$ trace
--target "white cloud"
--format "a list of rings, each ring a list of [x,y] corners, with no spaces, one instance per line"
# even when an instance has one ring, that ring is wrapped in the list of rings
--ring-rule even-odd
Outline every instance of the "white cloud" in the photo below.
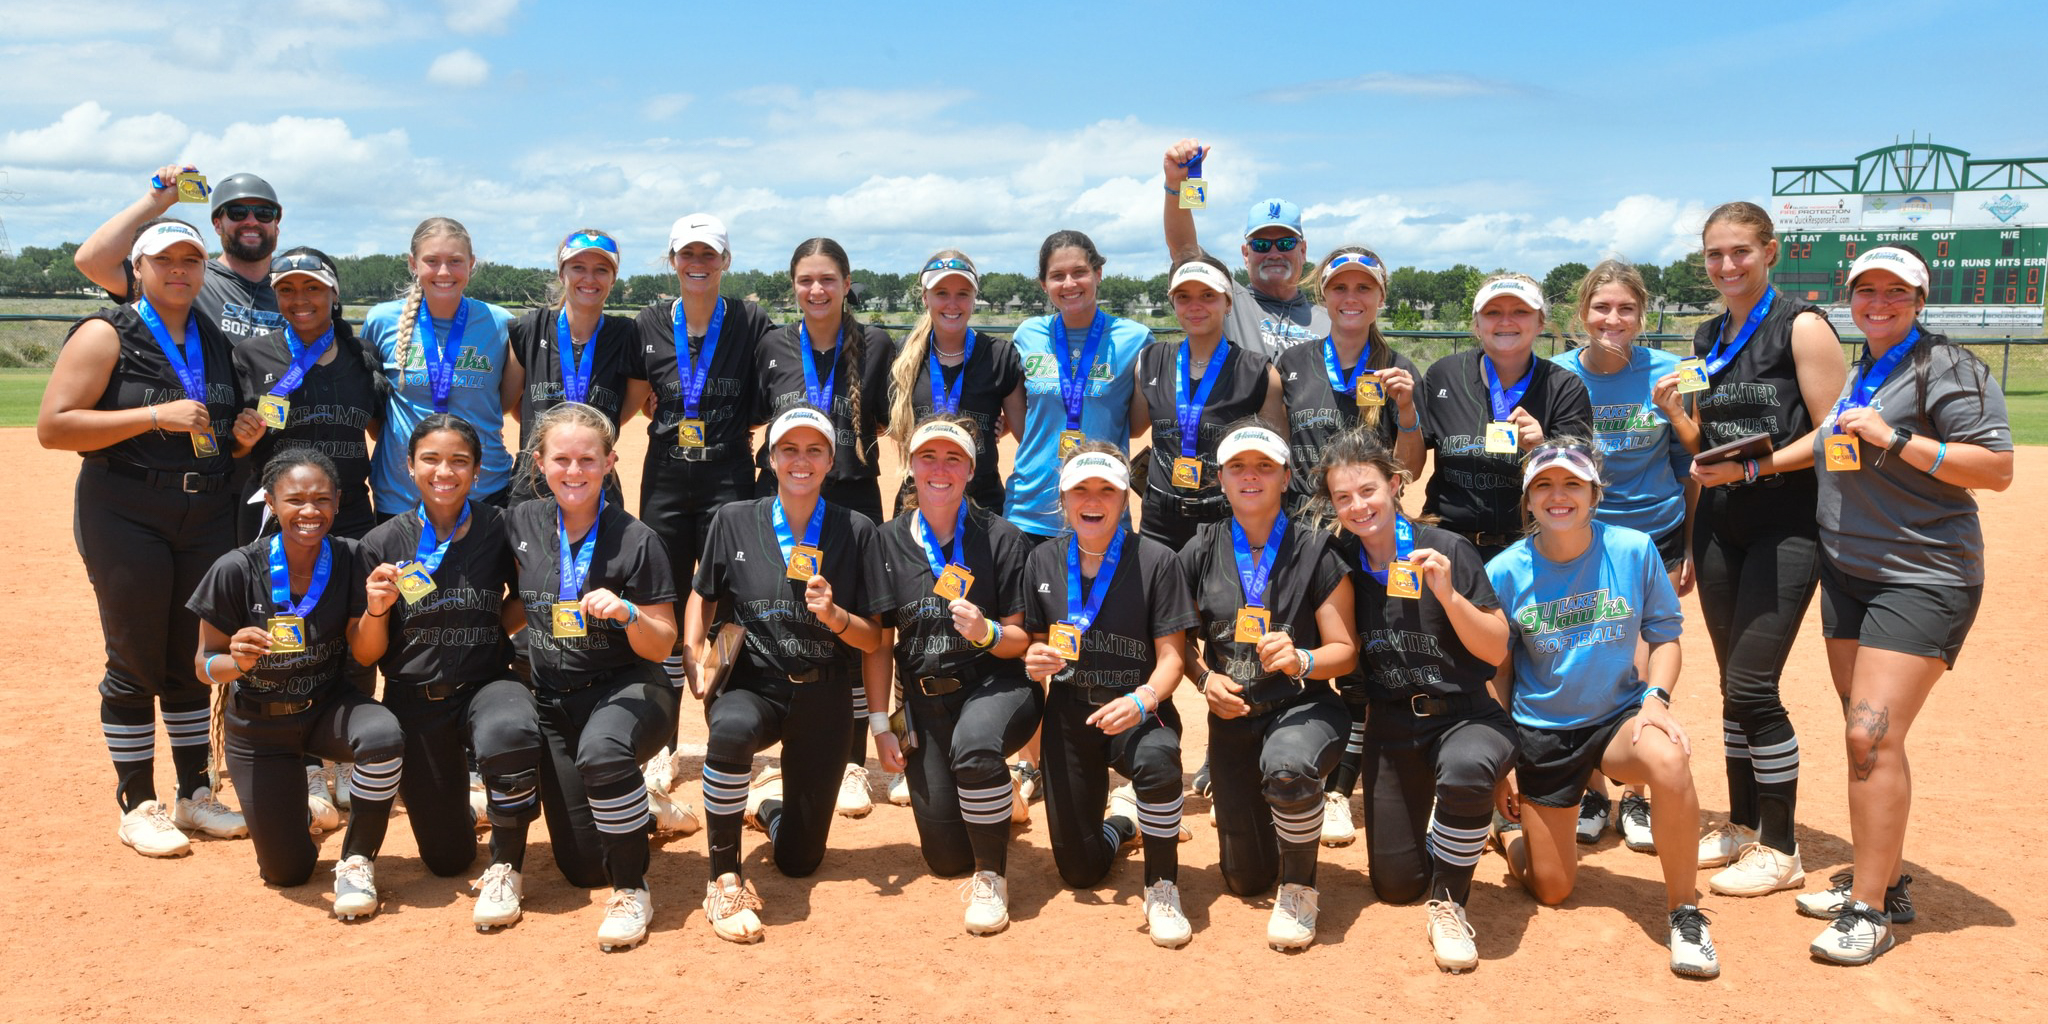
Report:
[[[645,101],[642,108],[644,116],[649,120],[660,121],[671,119],[688,107],[693,101],[693,96],[685,93],[667,93],[651,97]]]
[[[1455,73],[1415,74],[1378,71],[1348,78],[1322,80],[1266,90],[1256,94],[1254,98],[1275,103],[1295,103],[1323,96],[1362,93],[1425,99],[1451,99],[1494,96],[1526,95],[1541,91],[1529,86],[1490,80]]]
[[[519,0],[441,0],[447,25],[452,30],[462,34],[503,33],[508,27],[508,23],[519,7]]]
[[[490,67],[487,61],[474,51],[464,48],[445,53],[435,59],[428,68],[427,79],[438,84],[462,88],[481,86],[489,77]]]
[[[1438,267],[1464,262],[1488,271],[1500,266],[1541,275],[1556,264],[1569,261],[1590,263],[1609,254],[1641,262],[1668,263],[1697,247],[1698,232],[1710,207],[1699,201],[1635,194],[1591,215],[1541,217],[1532,212],[1501,207],[1497,191],[1491,208],[1468,203],[1450,204],[1385,194],[1305,207],[1305,224],[1315,250],[1352,243],[1370,245],[1395,265]]]
[[[0,141],[0,161],[23,166],[132,168],[146,165],[154,168],[175,159],[192,132],[181,122],[165,112],[118,118],[96,102],[88,101],[68,109],[54,124],[41,128],[8,132]]]

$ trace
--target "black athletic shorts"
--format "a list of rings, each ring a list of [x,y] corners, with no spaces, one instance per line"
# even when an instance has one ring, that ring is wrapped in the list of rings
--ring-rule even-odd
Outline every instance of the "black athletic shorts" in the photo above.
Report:
[[[1542,806],[1557,808],[1578,806],[1591,774],[1598,769],[1605,750],[1615,735],[1636,717],[1641,705],[1632,704],[1607,721],[1589,726],[1558,730],[1538,728],[1515,723],[1519,752],[1517,783],[1523,799]]]
[[[1685,543],[1685,526],[1682,522],[1654,538],[1654,543],[1663,566],[1667,574],[1677,569],[1683,562],[1689,553]]]
[[[1831,560],[1822,559],[1821,598],[1824,638],[1856,640],[1861,646],[1942,660],[1951,670],[1981,605],[1983,588],[1878,582],[1842,573]]]

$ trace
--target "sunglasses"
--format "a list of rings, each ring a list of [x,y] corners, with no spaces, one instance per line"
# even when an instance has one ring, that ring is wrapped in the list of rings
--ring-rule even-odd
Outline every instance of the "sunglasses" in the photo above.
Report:
[[[215,214],[216,218],[223,217],[231,222],[238,222],[252,216],[260,223],[267,224],[275,222],[282,213],[277,207],[259,204],[249,204],[237,202],[224,205]]]
[[[617,243],[607,235],[593,232],[578,232],[567,237],[560,248],[565,252],[588,248],[596,248],[617,257],[619,253]]]
[[[1296,236],[1284,236],[1277,239],[1256,238],[1246,239],[1246,245],[1255,253],[1264,254],[1272,251],[1277,248],[1280,252],[1293,252],[1301,243],[1302,239]]]
[[[318,258],[308,253],[296,253],[273,258],[270,270],[271,274],[276,275],[298,272],[311,272],[331,275],[335,273],[334,268]]]
[[[1368,256],[1356,253],[1348,253],[1331,260],[1325,271],[1325,275],[1338,269],[1350,265],[1356,265],[1369,268],[1375,268],[1380,266],[1379,262]]]
[[[942,258],[933,260],[923,267],[923,272],[927,273],[935,271],[959,271],[974,275],[975,269],[965,261],[957,258]]]

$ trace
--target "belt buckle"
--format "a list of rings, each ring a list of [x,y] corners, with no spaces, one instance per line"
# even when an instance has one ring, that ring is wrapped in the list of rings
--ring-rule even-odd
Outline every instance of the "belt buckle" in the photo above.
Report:
[[[1432,699],[1426,694],[1419,693],[1411,695],[1409,699],[1409,710],[1414,717],[1435,717],[1437,713],[1424,709],[1423,702]]]
[[[429,684],[422,686],[419,690],[420,695],[425,701],[436,702],[448,699],[449,695],[435,692],[436,684]]]
[[[925,676],[918,679],[917,684],[922,695],[929,697],[939,697],[958,690],[960,686],[960,680],[956,677]],[[952,689],[937,693],[933,692],[928,684],[931,683],[943,684],[948,683],[953,683]]]
[[[188,471],[181,474],[181,490],[185,493],[203,493],[206,480],[205,475],[201,473]]]
[[[815,682],[820,678],[819,670],[814,668],[799,674],[789,674],[785,677],[793,684],[805,684]]]

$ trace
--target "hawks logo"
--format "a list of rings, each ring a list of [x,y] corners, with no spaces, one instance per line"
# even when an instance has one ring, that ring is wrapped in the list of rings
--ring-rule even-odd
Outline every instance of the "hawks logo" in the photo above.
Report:
[[[1278,201],[1268,202],[1268,218],[1277,219],[1281,217],[1281,210],[1282,204]]]

